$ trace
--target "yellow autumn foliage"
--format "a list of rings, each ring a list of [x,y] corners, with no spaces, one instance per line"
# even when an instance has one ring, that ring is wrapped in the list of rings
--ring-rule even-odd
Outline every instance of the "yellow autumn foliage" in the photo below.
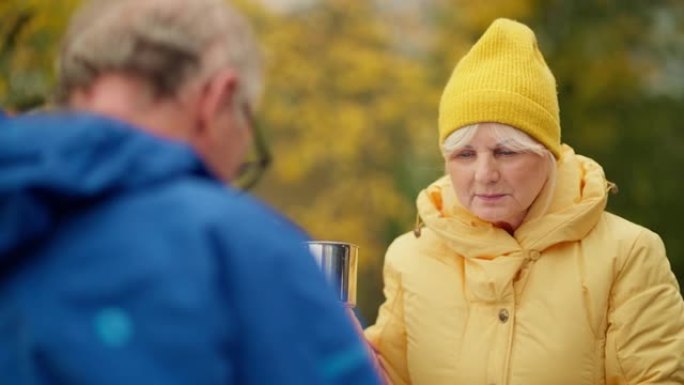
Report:
[[[415,157],[414,146],[437,148],[433,122],[438,94],[430,87],[427,71],[420,58],[400,53],[388,25],[380,22],[370,2],[334,0],[323,2],[304,13],[288,15],[266,14],[257,15],[257,28],[267,51],[268,78],[261,116],[275,155],[274,166],[264,183],[259,186],[258,193],[284,211],[316,238],[351,242],[361,246],[361,266],[378,266],[388,243],[396,233],[387,230],[391,226],[409,228],[414,214],[413,203],[398,188],[399,180]]]
[[[54,79],[54,66],[59,40],[65,28],[70,14],[79,2],[79,0],[44,1],[40,0],[3,0],[0,4],[0,39],[0,90],[0,103],[4,108],[17,109],[29,108],[41,103],[49,97]]]

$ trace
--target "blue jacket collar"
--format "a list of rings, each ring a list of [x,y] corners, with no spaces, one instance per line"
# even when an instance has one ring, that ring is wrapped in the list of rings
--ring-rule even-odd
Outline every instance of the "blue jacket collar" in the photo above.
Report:
[[[0,255],[42,234],[53,226],[57,218],[88,202],[92,202],[111,194],[139,189],[176,178],[197,177],[218,183],[190,148],[184,144],[155,137],[125,123],[95,115],[67,113],[29,115],[0,120]]]

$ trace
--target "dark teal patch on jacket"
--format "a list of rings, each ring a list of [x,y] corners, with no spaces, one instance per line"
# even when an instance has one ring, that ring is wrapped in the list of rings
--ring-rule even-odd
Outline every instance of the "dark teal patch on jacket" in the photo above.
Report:
[[[369,360],[368,353],[365,345],[361,344],[326,358],[321,364],[321,368],[323,376],[328,379],[334,379],[345,373],[352,372],[353,370],[368,364]]]

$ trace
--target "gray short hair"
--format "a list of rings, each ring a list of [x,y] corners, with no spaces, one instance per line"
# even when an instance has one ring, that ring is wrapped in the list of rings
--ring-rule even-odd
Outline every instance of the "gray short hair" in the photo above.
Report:
[[[74,16],[62,44],[58,66],[58,85],[55,97],[58,104],[65,104],[76,89],[89,87],[99,75],[110,72],[136,76],[146,81],[155,97],[172,97],[189,81],[224,67],[231,67],[237,72],[241,82],[241,96],[255,104],[262,87],[262,71],[261,54],[249,23],[239,12],[222,0],[89,0]]]

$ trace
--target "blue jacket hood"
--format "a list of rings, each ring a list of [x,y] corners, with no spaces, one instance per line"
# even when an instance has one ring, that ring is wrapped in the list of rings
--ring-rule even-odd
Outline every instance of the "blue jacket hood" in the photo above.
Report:
[[[109,194],[136,189],[177,177],[191,175],[214,180],[190,148],[183,144],[151,136],[125,123],[94,115],[61,113],[59,114],[29,115],[0,120],[0,230],[0,263],[13,250],[26,246],[48,233],[56,224],[61,216],[81,207],[86,206]]]

